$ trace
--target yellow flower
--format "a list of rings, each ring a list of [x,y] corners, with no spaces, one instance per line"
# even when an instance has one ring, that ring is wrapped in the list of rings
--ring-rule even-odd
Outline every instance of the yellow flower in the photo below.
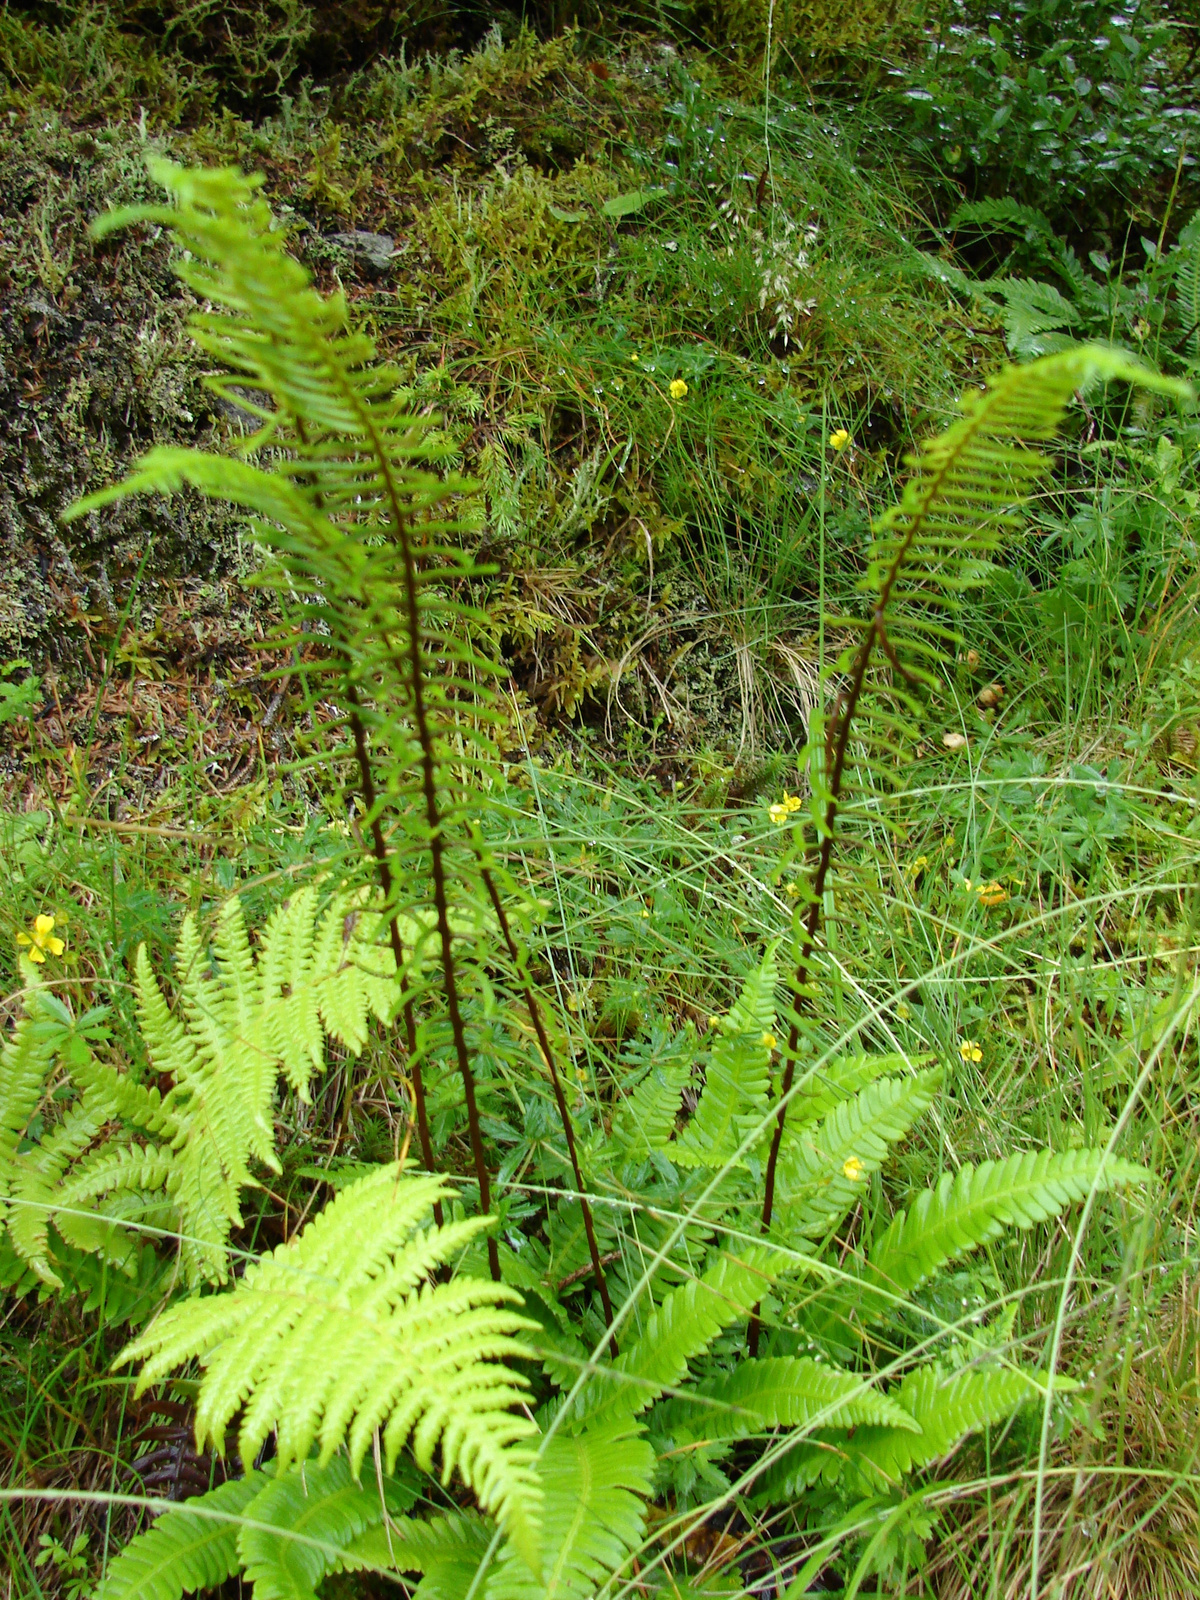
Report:
[[[799,886],[794,880],[785,884],[785,893],[791,898],[796,898],[799,894]]]
[[[927,855],[921,854],[912,863],[909,870],[915,876],[929,866],[929,861]]]
[[[686,397],[688,393],[688,385],[682,378],[675,378],[669,385],[669,391],[670,397],[674,400],[680,400]]]
[[[1007,892],[997,881],[986,884],[979,884],[976,890],[981,904],[988,907],[993,907],[1001,904],[1009,898]]]
[[[651,915],[650,910],[643,908],[641,912],[641,919],[649,919]]]
[[[65,947],[63,940],[52,935],[56,920],[54,916],[43,913],[35,918],[33,934],[21,933],[17,935],[17,943],[28,948],[29,959],[37,965],[45,962],[47,952],[55,956],[62,956]]]
[[[970,1039],[960,1042],[960,1055],[963,1061],[969,1063],[979,1063],[982,1059],[982,1049]]]
[[[782,801],[774,803],[769,807],[769,816],[771,821],[777,825],[786,823],[790,815],[802,808],[803,802],[799,796],[789,795],[785,789]]]
[[[851,437],[847,429],[839,428],[830,434],[828,442],[830,447],[836,452],[842,452],[850,442]]]
[[[777,1039],[771,1032],[764,1032],[761,1037],[761,1044],[769,1051],[774,1051],[777,1047]]]
[[[708,1018],[708,1026],[715,1029],[721,1025],[722,1019],[719,1015],[710,1015]]]
[[[856,1181],[863,1175],[863,1163],[856,1157],[850,1157],[843,1166],[843,1176],[849,1180]]]
[[[631,362],[639,362],[640,358],[639,354],[635,352],[631,354],[630,358]]]

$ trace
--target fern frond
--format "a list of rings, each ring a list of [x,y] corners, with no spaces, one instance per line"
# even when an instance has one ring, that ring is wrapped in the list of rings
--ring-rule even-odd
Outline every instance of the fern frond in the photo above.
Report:
[[[3,1200],[10,1191],[13,1158],[40,1101],[63,1034],[43,1003],[43,989],[36,979],[33,963],[21,961],[21,974],[26,986],[24,1014],[19,1018],[13,1031],[0,1045],[0,1220],[5,1216]]]
[[[238,1557],[245,1577],[253,1582],[255,1600],[315,1600],[316,1587],[327,1573],[346,1568],[338,1553],[359,1545],[359,1567],[362,1563],[362,1535],[388,1518],[407,1512],[416,1495],[390,1478],[384,1481],[382,1498],[373,1473],[362,1483],[355,1480],[346,1456],[338,1456],[323,1466],[309,1461],[273,1475],[247,1507],[247,1522],[238,1535]]]
[[[544,1488],[542,1520],[542,1567],[540,1580],[534,1578],[514,1553],[505,1552],[487,1586],[488,1600],[590,1600],[607,1578],[620,1569],[642,1542],[655,1463],[653,1449],[624,1421],[573,1436],[558,1432],[540,1454],[539,1465]]]
[[[863,1180],[882,1165],[891,1146],[903,1138],[915,1120],[929,1108],[941,1084],[942,1072],[937,1067],[905,1078],[882,1078],[837,1104],[819,1124],[795,1130],[784,1149],[779,1174],[782,1232],[788,1237],[820,1238],[838,1225],[861,1197]]]
[[[757,1494],[764,1501],[798,1497],[818,1481],[832,1485],[849,1478],[852,1491],[873,1493],[898,1487],[906,1474],[946,1457],[970,1434],[1008,1419],[1023,1404],[1042,1397],[1047,1389],[1046,1377],[1013,1367],[997,1365],[976,1366],[949,1373],[930,1363],[909,1374],[894,1393],[894,1399],[916,1426],[915,1430],[865,1425],[848,1434],[829,1429],[801,1442],[765,1474]],[[1052,1386],[1065,1392],[1075,1385],[1059,1377]]]
[[[831,1059],[806,1075],[796,1088],[789,1113],[789,1124],[793,1131],[819,1122],[826,1117],[841,1103],[851,1098],[880,1078],[925,1065],[933,1057],[927,1056],[912,1057],[900,1054],[867,1054],[863,1053]]]
[[[479,1217],[441,1227],[424,1226],[434,1202],[450,1194],[443,1179],[405,1175],[394,1163],[346,1188],[298,1236],[249,1268],[231,1292],[171,1307],[122,1354],[121,1361],[145,1360],[137,1392],[189,1359],[201,1358],[205,1367],[196,1414],[197,1441],[222,1444],[227,1424],[241,1410],[239,1447],[249,1463],[269,1433],[275,1432],[280,1466],[304,1460],[317,1442],[325,1464],[344,1441],[355,1473],[379,1428],[388,1469],[409,1437],[417,1463],[427,1470],[440,1443],[444,1479],[457,1470],[536,1570],[539,1484],[523,1442],[536,1428],[512,1409],[523,1400],[527,1380],[501,1363],[533,1355],[514,1335],[531,1324],[507,1307],[519,1297],[505,1286],[461,1278],[434,1284],[430,1275],[455,1256],[487,1222]]]
[[[759,1124],[768,1099],[770,1062],[775,1021],[775,987],[779,976],[774,946],[759,967],[750,972],[729,1015],[718,1024],[706,1072],[705,1085],[691,1120],[669,1151],[678,1166],[720,1168],[730,1164],[750,1127]]]
[[[908,1297],[946,1263],[1001,1235],[1009,1227],[1027,1229],[1052,1217],[1097,1189],[1104,1191],[1150,1180],[1145,1168],[1106,1156],[1101,1150],[1079,1149],[1064,1151],[1018,1152],[1004,1161],[963,1166],[956,1174],[945,1173],[936,1188],[924,1191],[907,1211],[901,1211],[870,1249],[862,1280],[854,1289],[855,1312],[866,1323],[886,1314],[898,1297]]]
[[[640,1079],[623,1100],[614,1118],[611,1138],[627,1159],[635,1162],[647,1159],[655,1152],[667,1150],[680,1109],[682,1093],[690,1078],[696,1055],[696,1040],[688,1032],[669,1036],[654,1032],[645,1044],[632,1046],[630,1055],[647,1063]]]
[[[704,1352],[724,1329],[747,1314],[770,1286],[782,1265],[779,1254],[762,1245],[720,1254],[703,1275],[670,1292],[646,1320],[640,1337],[587,1386],[576,1407],[592,1427],[639,1415],[667,1389],[676,1386],[686,1374],[690,1360]]]
[[[426,1520],[406,1517],[391,1529],[379,1528],[368,1530],[348,1546],[343,1557],[344,1570],[355,1570],[363,1561],[380,1569],[392,1564],[398,1572],[422,1572],[423,1576],[413,1595],[416,1600],[464,1600],[472,1588],[492,1537],[492,1524],[473,1513],[452,1513]]]
[[[136,1537],[118,1553],[96,1592],[95,1600],[179,1600],[184,1593],[201,1592],[219,1585],[238,1572],[239,1519],[269,1479],[262,1471],[250,1471],[243,1477],[225,1483],[192,1500],[189,1505],[165,1513],[150,1529]],[[199,1509],[214,1515],[197,1515]]]
[[[895,1396],[887,1395],[858,1375],[809,1358],[784,1357],[742,1361],[733,1371],[701,1383],[685,1397],[661,1403],[654,1412],[653,1432],[676,1437],[682,1432],[695,1441],[732,1441],[781,1427],[855,1427],[865,1424],[913,1430],[919,1427]]]
[[[881,710],[886,742],[919,708],[916,692],[937,682],[933,670],[957,636],[942,617],[951,615],[961,593],[977,580],[980,562],[992,558],[1047,463],[1035,442],[1053,438],[1074,395],[1099,379],[1120,379],[1185,400],[1188,386],[1165,378],[1118,351],[1086,344],[1046,357],[1025,367],[1004,369],[982,392],[964,399],[962,418],[907,459],[912,472],[899,504],[876,521],[861,588],[869,597],[870,617],[831,671],[841,682],[829,722],[815,715],[807,756],[814,829],[819,843],[792,985],[792,1020],[780,1089],[781,1102],[768,1158],[762,1217],[764,1232],[770,1229],[775,1199],[776,1174],[795,1071],[799,1039],[799,1009],[807,991],[839,815],[849,783],[852,731],[860,721],[869,756],[872,720],[879,726]],[[757,1320],[751,1330],[752,1354],[757,1342]]]

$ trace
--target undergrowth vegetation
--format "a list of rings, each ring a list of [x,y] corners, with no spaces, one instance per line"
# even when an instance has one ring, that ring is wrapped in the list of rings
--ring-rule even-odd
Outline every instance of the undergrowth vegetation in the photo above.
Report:
[[[1200,1590],[1197,978],[1200,237],[1193,131],[1200,34],[1173,6],[699,4],[510,14],[301,0],[224,7],[156,1],[0,10],[0,359],[9,384],[0,421],[0,974],[0,1458],[5,1600],[414,1595],[419,1600],[647,1595],[1184,1597]]]

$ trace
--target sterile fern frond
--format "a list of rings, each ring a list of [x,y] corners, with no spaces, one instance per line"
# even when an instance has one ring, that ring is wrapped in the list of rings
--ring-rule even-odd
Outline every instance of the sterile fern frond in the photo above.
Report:
[[[36,979],[36,968],[29,961],[20,961],[20,967],[25,986],[24,1012],[12,1032],[0,1045],[0,1220],[5,1216],[3,1201],[10,1192],[13,1157],[39,1104],[62,1037],[62,1026],[48,1005],[49,993]]]
[[[1148,1170],[1089,1148],[1064,1151],[1018,1152],[1003,1161],[964,1166],[955,1173],[945,1173],[935,1188],[923,1192],[908,1210],[901,1211],[870,1249],[861,1282],[854,1286],[855,1310],[865,1323],[886,1314],[898,1297],[908,1297],[947,1263],[1000,1236],[1008,1228],[1027,1229],[1054,1216],[1093,1191],[1106,1191],[1150,1180]]]
[[[781,1223],[787,1237],[821,1238],[835,1228],[860,1199],[865,1178],[882,1166],[891,1146],[903,1138],[915,1120],[929,1108],[941,1084],[942,1072],[935,1068],[904,1078],[882,1078],[837,1104],[818,1124],[794,1128],[784,1148],[779,1171]]]
[[[631,1053],[636,1061],[647,1062],[640,1078],[622,1101],[613,1121],[611,1139],[627,1160],[636,1162],[646,1160],[655,1152],[668,1150],[680,1110],[682,1093],[690,1078],[696,1054],[695,1035],[683,1032],[672,1036],[656,1030],[645,1044],[636,1046]]]
[[[242,1516],[269,1479],[262,1471],[250,1471],[163,1515],[146,1531],[134,1539],[114,1558],[95,1595],[95,1600],[180,1600],[181,1595],[200,1592],[217,1587],[239,1571],[238,1541]]]
[[[764,1246],[750,1246],[719,1254],[703,1275],[670,1292],[646,1320],[639,1338],[588,1385],[576,1406],[592,1427],[639,1415],[666,1390],[677,1385],[686,1375],[690,1361],[705,1351],[724,1329],[747,1314],[769,1287],[783,1265],[778,1253]]]
[[[345,1568],[343,1553],[360,1543],[367,1531],[409,1510],[415,1493],[389,1476],[382,1481],[383,1494],[373,1472],[357,1482],[345,1455],[339,1455],[325,1465],[309,1462],[273,1474],[246,1508],[246,1524],[240,1529],[237,1554],[244,1577],[254,1583],[254,1600],[316,1600],[317,1585],[328,1573]],[[385,1558],[376,1564],[385,1568],[393,1564]]]
[[[846,1432],[822,1429],[811,1439],[801,1441],[765,1474],[757,1494],[764,1502],[798,1497],[815,1483],[847,1483],[852,1492],[871,1493],[898,1487],[906,1474],[948,1456],[968,1435],[1007,1419],[1023,1404],[1043,1397],[1049,1385],[1065,1393],[1076,1386],[1062,1377],[1050,1385],[1044,1376],[996,1363],[947,1372],[932,1362],[909,1374],[893,1393],[894,1400],[916,1427],[882,1427],[871,1424]]]
[[[670,1155],[678,1166],[720,1168],[731,1163],[749,1128],[759,1124],[768,1099],[771,1053],[775,1046],[775,987],[779,976],[774,946],[759,967],[748,976],[735,1003],[726,1017],[717,1021],[702,1094],[687,1127],[671,1147]]]
[[[558,1432],[540,1454],[539,1465],[545,1493],[542,1515],[542,1567],[540,1581],[534,1578],[515,1554],[507,1551],[487,1585],[487,1600],[590,1600],[608,1577],[621,1568],[642,1542],[655,1462],[651,1446],[635,1436],[628,1421],[590,1429],[576,1436]]]
[[[855,1427],[866,1424],[914,1430],[919,1426],[896,1399],[857,1375],[808,1358],[781,1357],[743,1361],[732,1371],[701,1383],[685,1397],[660,1403],[653,1414],[652,1431],[679,1439],[682,1435],[693,1441],[733,1441],[778,1428]]]
[[[439,1227],[429,1224],[433,1204],[451,1193],[441,1178],[407,1175],[394,1163],[346,1188],[299,1235],[247,1269],[230,1292],[172,1306],[122,1354],[122,1361],[144,1360],[138,1393],[185,1361],[198,1358],[205,1368],[196,1413],[197,1441],[222,1447],[228,1422],[240,1412],[239,1445],[243,1460],[251,1463],[268,1434],[274,1432],[280,1466],[306,1459],[315,1444],[325,1464],[344,1441],[356,1474],[378,1428],[388,1471],[410,1437],[416,1462],[427,1471],[440,1444],[444,1479],[457,1470],[535,1569],[540,1488],[523,1441],[537,1429],[512,1408],[523,1401],[527,1381],[502,1363],[533,1355],[514,1335],[531,1324],[509,1308],[520,1297],[502,1285],[462,1278],[432,1282],[435,1271],[453,1259],[487,1222],[477,1217]]]
[[[353,1565],[395,1570],[385,1548],[379,1561],[363,1560],[361,1550],[367,1531],[403,1516],[415,1500],[415,1490],[389,1476],[356,1482],[344,1455],[322,1466],[312,1460],[279,1472],[275,1464],[226,1483],[163,1514],[150,1529],[133,1539],[115,1558],[94,1600],[176,1600],[185,1592],[208,1590],[239,1574],[253,1582],[255,1600],[316,1600],[316,1587],[328,1573],[344,1569],[350,1549],[361,1549]]]

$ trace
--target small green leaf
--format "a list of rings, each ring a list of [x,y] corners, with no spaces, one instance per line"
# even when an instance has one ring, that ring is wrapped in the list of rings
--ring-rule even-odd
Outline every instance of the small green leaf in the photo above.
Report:
[[[667,193],[665,187],[656,186],[650,188],[631,191],[615,196],[604,202],[602,208],[603,214],[615,220],[641,212],[649,202]]]

